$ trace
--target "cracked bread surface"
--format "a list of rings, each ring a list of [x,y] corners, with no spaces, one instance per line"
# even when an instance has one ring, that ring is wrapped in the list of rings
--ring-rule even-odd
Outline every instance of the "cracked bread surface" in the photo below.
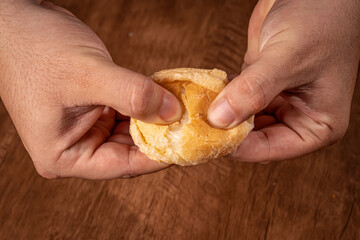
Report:
[[[139,147],[140,151],[147,155],[150,159],[171,164],[186,165],[195,165],[212,159],[221,157],[234,151],[253,128],[253,117],[234,128],[228,130],[215,128],[210,125],[207,119],[207,110],[211,103],[222,89],[224,89],[228,82],[226,72],[216,69],[209,70],[205,69],[183,68],[165,70],[155,73],[151,77],[154,81],[174,94],[184,106],[184,113],[182,117],[179,121],[169,125],[150,124],[131,118],[130,131],[135,144]]]

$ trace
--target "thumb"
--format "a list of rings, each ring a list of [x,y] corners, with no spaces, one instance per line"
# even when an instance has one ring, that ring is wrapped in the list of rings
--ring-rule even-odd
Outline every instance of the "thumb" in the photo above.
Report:
[[[280,92],[286,88],[286,81],[282,81],[283,77],[281,77],[280,73],[281,67],[270,65],[275,62],[272,56],[266,55],[268,56],[261,57],[251,65],[246,68],[239,76],[233,79],[217,97],[210,106],[208,112],[208,121],[214,126],[220,128],[232,128],[238,125],[266,107]]]
[[[149,78],[142,75],[120,67],[114,64],[110,64],[110,66],[106,66],[101,73],[101,75],[96,76],[96,83],[92,85],[90,91],[92,92],[85,95],[91,95],[91,103],[97,105],[105,105],[111,107],[123,115],[138,119],[145,122],[163,124],[171,123],[180,119],[182,115],[182,108],[176,97],[171,93],[154,82]]]

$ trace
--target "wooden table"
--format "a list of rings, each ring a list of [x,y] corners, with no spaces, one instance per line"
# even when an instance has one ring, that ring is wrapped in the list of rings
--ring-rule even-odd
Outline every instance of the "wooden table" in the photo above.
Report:
[[[332,146],[298,159],[265,165],[225,161],[214,161],[194,167],[173,167],[158,173],[127,180],[93,181],[74,179],[46,180],[38,175],[13,126],[4,106],[0,103],[0,239],[360,239],[360,87],[358,82],[354,96],[350,126],[343,140]],[[148,75],[160,69],[178,67],[221,68],[230,73],[239,71],[246,48],[247,23],[256,1],[221,0],[205,1],[181,0],[177,1],[163,0],[121,0],[117,1],[79,0],[57,0],[59,4],[69,9],[98,33],[119,65]]]

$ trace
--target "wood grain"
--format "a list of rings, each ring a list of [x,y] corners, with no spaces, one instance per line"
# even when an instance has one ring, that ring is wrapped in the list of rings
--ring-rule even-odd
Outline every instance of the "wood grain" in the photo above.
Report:
[[[2,103],[0,103],[0,239],[360,239],[360,147],[360,87],[358,82],[354,95],[350,127],[344,139],[334,145],[301,158],[267,165],[241,163],[232,161],[214,161],[194,167],[173,167],[158,173],[127,180],[93,181],[74,179],[46,180],[38,176]],[[246,49],[247,24],[255,1],[219,0],[180,1],[154,0],[110,0],[106,1],[86,0],[82,1],[68,0],[55,2],[69,9],[92,28],[105,43],[117,64],[148,75],[160,69],[178,67],[222,68],[229,73],[239,72]]]

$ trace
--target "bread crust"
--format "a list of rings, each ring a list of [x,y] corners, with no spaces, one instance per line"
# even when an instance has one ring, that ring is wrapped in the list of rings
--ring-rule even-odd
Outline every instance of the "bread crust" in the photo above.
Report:
[[[253,128],[253,117],[234,128],[227,130],[214,128],[208,123],[207,116],[208,107],[222,89],[224,89],[228,82],[226,72],[216,69],[209,70],[205,69],[181,68],[159,71],[150,78],[171,92],[184,104],[184,113],[181,120],[170,125],[162,125],[145,123],[135,119],[131,119],[130,132],[135,143],[141,151],[151,159],[171,164],[186,165],[195,165],[212,159],[221,157],[234,151]]]

